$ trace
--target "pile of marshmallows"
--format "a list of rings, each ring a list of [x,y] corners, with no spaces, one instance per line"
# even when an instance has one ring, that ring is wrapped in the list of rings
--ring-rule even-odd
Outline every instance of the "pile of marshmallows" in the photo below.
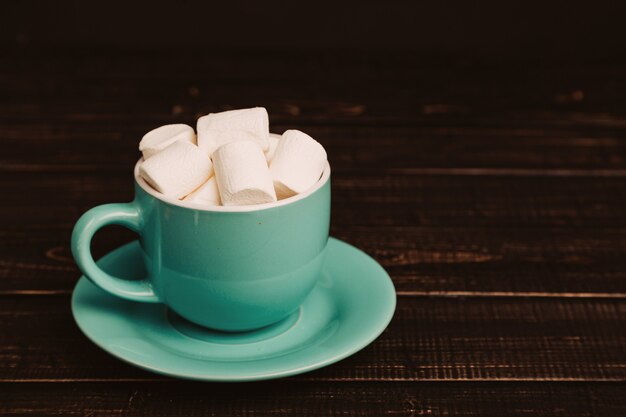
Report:
[[[258,107],[209,114],[197,120],[197,137],[192,127],[184,124],[165,125],[148,132],[141,140],[139,147],[144,159],[139,168],[139,173],[148,184],[164,195],[185,201],[213,206],[218,205],[230,206],[268,203],[290,197],[308,190],[319,180],[326,164],[327,155],[322,145],[306,134],[297,130],[288,130],[281,135],[270,134],[267,109]]]

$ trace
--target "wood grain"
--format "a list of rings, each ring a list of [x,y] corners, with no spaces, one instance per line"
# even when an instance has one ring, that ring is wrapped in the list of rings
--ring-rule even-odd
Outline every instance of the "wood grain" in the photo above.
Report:
[[[586,381],[626,381],[626,301],[565,299],[561,300],[477,298],[461,299],[400,298],[395,316],[387,331],[373,344],[354,356],[327,368],[293,378],[297,380],[341,381],[442,381],[447,380],[470,381]],[[0,306],[0,334],[4,335],[0,343],[0,381],[72,381],[149,380],[162,378],[125,364],[102,351],[85,338],[72,321],[69,296],[2,296]]]
[[[70,383],[52,384],[38,383],[2,385],[0,391],[0,414],[8,416],[55,416],[59,415],[122,416],[148,415],[153,416],[188,416],[197,414],[234,417],[255,415],[274,416],[379,416],[384,415],[413,416],[422,415],[443,416],[447,415],[497,417],[504,415],[513,417],[530,415],[543,416],[586,417],[592,415],[598,417],[623,415],[626,411],[622,399],[626,394],[626,386],[622,384],[582,383],[559,384],[551,383],[411,383],[384,384],[363,382],[355,384],[335,383],[322,385],[314,382],[277,381],[269,383],[227,385],[170,381],[138,383],[129,382],[111,383]]]
[[[568,63],[520,67],[497,61],[472,63],[459,58],[451,59],[396,52],[369,54],[365,52],[339,53],[335,51],[295,52],[276,50],[232,52],[215,50],[201,57],[194,51],[65,51],[57,49],[53,52],[44,50],[9,51],[2,57],[0,86],[4,99],[0,104],[0,123],[47,123],[53,125],[131,127],[140,124],[158,124],[182,119],[189,120],[199,113],[262,104],[267,106],[275,123],[377,126],[417,125],[460,126],[505,126],[523,128],[541,127],[598,128],[624,130],[626,105],[622,92],[625,85],[623,64]],[[182,69],[180,62],[194,62]]]
[[[366,51],[213,50],[205,55],[189,50],[23,49],[0,53],[0,188],[3,198],[0,208],[0,415],[315,415],[618,416],[626,413],[626,158],[626,65],[602,62],[514,64],[497,59],[472,62],[462,58],[389,51],[370,54]],[[389,328],[376,342],[352,357],[330,367],[285,380],[241,385],[206,384],[177,381],[136,369],[104,353],[81,334],[70,315],[70,293],[79,274],[67,247],[72,226],[82,212],[95,205],[132,199],[132,168],[138,156],[137,141],[146,130],[164,123],[191,123],[202,113],[263,104],[269,111],[274,132],[297,127],[319,139],[328,151],[333,170],[332,234],[366,251],[389,271],[399,292],[398,310]],[[97,235],[92,248],[98,257],[136,236],[116,226]]]
[[[356,226],[343,228],[339,226],[333,228],[335,236],[351,243],[372,256],[389,272],[400,295],[457,296],[518,296],[522,295],[540,297],[568,296],[573,297],[615,297],[626,298],[626,243],[623,238],[626,228],[578,228],[574,230],[564,227],[537,228],[425,227]],[[80,275],[72,258],[69,247],[70,225],[57,227],[43,226],[26,226],[0,231],[0,293],[69,293]],[[96,235],[92,249],[98,257],[126,242],[136,239],[136,235],[120,227],[112,227]]]
[[[350,126],[300,126],[296,120],[290,123],[272,123],[272,130],[279,133],[289,128],[302,128],[322,143],[327,150],[334,172],[376,172],[421,173],[436,172],[453,174],[466,173],[482,169],[484,173],[528,172],[537,175],[572,171],[591,176],[596,171],[621,173],[622,177],[626,176],[626,130],[619,132],[603,129],[588,130],[573,128],[552,129],[505,127],[500,128],[476,127],[429,126],[411,127],[364,127],[357,124]],[[4,126],[2,134],[5,150],[0,157],[0,171],[22,172],[47,170],[78,173],[87,172],[129,172],[139,156],[137,146],[142,135],[157,124],[139,120],[131,124],[96,122],[86,124],[35,122]],[[193,124],[194,118],[176,120]]]
[[[479,227],[625,227],[626,223],[622,208],[626,206],[626,183],[623,178],[607,177],[478,176],[422,175],[378,175],[374,173],[363,172],[354,174],[340,173],[332,176],[333,214],[332,224],[340,229],[358,226],[416,226],[449,227],[472,226]],[[79,175],[72,173],[4,173],[0,175],[0,186],[8,196],[12,196],[11,205],[0,205],[0,227],[10,227],[21,224],[36,224],[73,225],[81,213],[98,204],[131,200],[133,196],[132,171],[120,173],[86,173]],[[45,201],[45,211],[39,207]]]
[[[474,294],[622,296],[626,293],[625,232],[626,182],[620,178],[415,175],[411,176],[339,173],[333,176],[332,234],[361,248],[378,260],[390,272],[399,291],[405,293],[435,295],[470,295]],[[130,173],[87,174],[61,173],[46,174],[13,172],[0,174],[0,185],[8,195],[17,196],[10,205],[0,206],[0,291],[69,291],[79,275],[69,252],[69,238],[73,224],[84,210],[99,204],[133,199]],[[133,234],[111,229],[98,234],[93,247],[98,257],[133,238]]]

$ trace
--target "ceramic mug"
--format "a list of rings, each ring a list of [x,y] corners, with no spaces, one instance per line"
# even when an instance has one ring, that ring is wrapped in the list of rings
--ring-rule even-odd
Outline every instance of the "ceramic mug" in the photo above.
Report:
[[[206,207],[196,203],[183,203],[156,192],[137,174],[141,159],[134,168],[135,197],[132,202],[100,205],[84,213],[74,227],[71,248],[78,267],[92,282],[113,295],[138,302],[161,302],[182,317],[199,325],[223,331],[245,331],[259,328],[278,322],[297,310],[315,285],[321,270],[329,233],[330,211],[330,168],[327,164],[319,181],[309,191],[278,202],[258,205]],[[90,243],[97,230],[109,224],[123,225],[139,234],[148,277],[140,281],[124,280],[108,274],[96,265],[90,251]]]

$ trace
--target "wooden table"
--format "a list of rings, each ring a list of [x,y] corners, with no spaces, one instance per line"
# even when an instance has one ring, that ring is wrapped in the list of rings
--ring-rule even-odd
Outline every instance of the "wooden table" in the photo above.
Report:
[[[507,415],[626,416],[626,93],[626,65],[600,63],[482,62],[407,53],[251,51],[195,51],[27,50],[6,50],[0,57],[0,248],[0,415],[213,415],[376,416],[455,415],[498,416]],[[93,205],[132,199],[132,166],[138,157],[137,144],[143,133],[157,125],[176,122],[193,123],[200,113],[255,105],[267,106],[274,132],[294,127],[310,133],[326,147],[333,170],[332,235],[359,247],[379,261],[392,276],[399,296],[396,316],[384,334],[370,346],[348,359],[324,369],[283,380],[242,384],[212,384],[176,380],[141,371],[104,353],[80,333],[70,314],[70,295],[79,275],[69,251],[69,235],[78,216]],[[96,237],[93,248],[98,257],[136,236],[120,228],[109,228]]]

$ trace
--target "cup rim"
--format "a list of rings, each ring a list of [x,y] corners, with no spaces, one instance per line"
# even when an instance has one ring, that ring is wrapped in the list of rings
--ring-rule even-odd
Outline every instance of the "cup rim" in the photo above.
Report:
[[[211,212],[249,212],[260,211],[285,206],[304,199],[313,194],[329,181],[331,169],[327,160],[321,176],[317,183],[308,190],[291,197],[273,202],[254,205],[230,206],[208,206],[202,203],[184,202],[175,198],[169,197],[153,189],[139,174],[139,167],[145,158],[141,157],[134,166],[134,177],[135,181],[143,191],[155,198],[165,203],[183,208]]]

